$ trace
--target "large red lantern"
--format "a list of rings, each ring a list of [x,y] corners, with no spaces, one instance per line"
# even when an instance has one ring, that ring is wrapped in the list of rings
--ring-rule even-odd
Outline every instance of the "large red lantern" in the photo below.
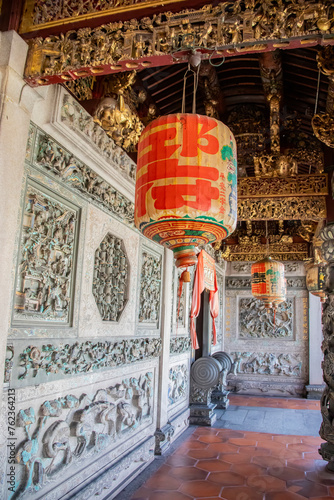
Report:
[[[135,211],[135,224],[145,236],[172,250],[178,267],[187,267],[197,263],[195,247],[226,238],[235,229],[237,214],[237,175],[236,144],[232,133],[227,126],[215,119],[195,114],[176,114],[161,117],[155,120],[143,131],[138,146]]]
[[[277,305],[285,300],[286,294],[286,281],[284,275],[284,265],[268,256],[263,259],[252,264],[251,270],[252,278],[252,295],[257,298],[262,300],[267,309],[273,308],[276,309]]]

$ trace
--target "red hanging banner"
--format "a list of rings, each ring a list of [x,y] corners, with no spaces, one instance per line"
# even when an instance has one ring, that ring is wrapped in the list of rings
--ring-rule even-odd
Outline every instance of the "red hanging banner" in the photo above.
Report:
[[[218,288],[215,267],[215,260],[203,250],[198,255],[197,269],[196,267],[193,290],[192,303],[190,316],[191,320],[191,335],[192,347],[197,350],[199,346],[195,326],[195,319],[198,315],[200,311],[201,297],[201,293],[206,289],[210,291],[209,299],[210,307],[210,312],[213,322],[213,344],[216,345],[216,334],[215,319],[218,315],[219,311]]]

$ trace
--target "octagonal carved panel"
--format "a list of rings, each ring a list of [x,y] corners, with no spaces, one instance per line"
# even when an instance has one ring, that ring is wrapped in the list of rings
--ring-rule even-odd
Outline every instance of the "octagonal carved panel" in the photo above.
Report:
[[[119,321],[128,299],[128,284],[129,264],[122,240],[113,235],[109,232],[104,238],[95,253],[93,286],[92,290],[98,308],[103,321]]]

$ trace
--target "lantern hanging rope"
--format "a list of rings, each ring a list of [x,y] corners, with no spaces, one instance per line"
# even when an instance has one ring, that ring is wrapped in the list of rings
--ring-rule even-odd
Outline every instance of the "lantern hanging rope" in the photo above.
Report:
[[[225,124],[211,117],[196,114],[196,94],[201,57],[199,53],[194,52],[190,57],[187,71],[184,77],[182,113],[159,117],[150,123],[143,132],[138,143],[138,154],[136,178],[135,209],[135,224],[144,236],[173,251],[177,267],[186,268],[197,264],[198,247],[224,239],[235,230],[237,218],[237,167],[236,144],[233,134]],[[186,79],[190,72],[194,74],[193,114],[185,113]],[[183,293],[180,285],[179,294]]]

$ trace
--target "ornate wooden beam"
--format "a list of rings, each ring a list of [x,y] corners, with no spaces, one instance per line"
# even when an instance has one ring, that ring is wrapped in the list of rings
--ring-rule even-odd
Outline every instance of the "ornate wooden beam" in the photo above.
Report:
[[[176,64],[187,60],[189,51],[198,50],[203,54],[203,59],[229,57],[243,53],[266,52],[277,48],[290,49],[320,45],[334,44],[334,5],[331,0],[290,2],[283,0],[282,7],[268,8],[268,3],[264,1],[251,5],[251,2],[239,2],[223,3],[216,6],[208,4],[197,10],[185,10],[178,13],[166,12],[140,19],[110,22],[97,27],[87,27],[69,31],[63,34],[35,38],[29,42],[30,46],[25,73],[26,81],[32,85],[41,85],[62,82],[82,77],[156,66]],[[132,15],[140,15],[132,5]],[[68,8],[72,1],[64,3]]]

